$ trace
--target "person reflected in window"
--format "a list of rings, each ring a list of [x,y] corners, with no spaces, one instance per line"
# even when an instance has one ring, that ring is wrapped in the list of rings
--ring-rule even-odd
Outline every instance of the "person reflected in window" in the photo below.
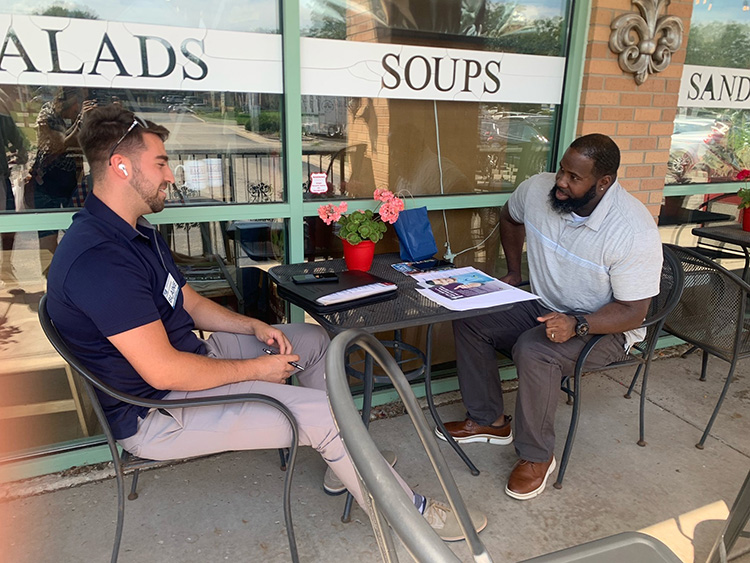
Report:
[[[16,211],[16,201],[10,177],[12,164],[25,164],[27,160],[27,152],[25,146],[25,139],[15,123],[12,112],[12,104],[10,98],[0,89],[0,213],[8,213]],[[11,260],[15,237],[15,232],[4,232],[0,235],[2,240],[2,263],[0,267],[0,280],[6,283],[15,281],[15,276],[12,269]]]
[[[75,88],[61,88],[53,100],[44,104],[41,108],[36,120],[38,149],[27,179],[24,197],[27,207],[38,210],[67,208],[71,205],[71,199],[83,177],[83,159],[77,139],[84,114],[97,105],[94,100],[84,100],[85,93]],[[46,230],[39,232],[40,251],[48,251],[54,253],[58,243],[58,230]],[[42,262],[44,265],[50,256],[42,256]]]
[[[323,488],[331,495],[350,491],[362,508],[366,507],[356,471],[336,428],[325,394],[325,357],[330,340],[319,325],[297,323],[272,326],[229,310],[193,291],[179,271],[163,238],[142,215],[162,211],[174,178],[164,144],[168,130],[115,104],[92,109],[86,116],[79,138],[94,179],[94,188],[63,238],[52,260],[48,278],[48,312],[64,339],[85,365],[115,389],[144,398],[171,399],[230,394],[261,393],[278,399],[291,410],[299,424],[301,444],[315,447],[329,466]],[[221,451],[287,447],[292,436],[287,423],[275,409],[254,403],[150,410],[99,395],[115,437],[123,448],[138,456],[160,460],[198,456]],[[394,471],[405,492],[443,540],[463,539],[452,509],[412,491]],[[485,515],[472,511],[477,530],[487,525]],[[195,329],[213,332],[207,340],[198,339]],[[295,371],[301,386],[284,384]]]
[[[464,319],[453,323],[459,384],[467,413],[466,420],[446,423],[445,428],[459,443],[482,442],[499,445],[514,444],[510,415],[505,414],[495,351],[510,351],[519,376],[515,412],[515,448],[520,460],[510,474],[505,490],[513,499],[526,500],[539,496],[555,466],[555,414],[563,376],[572,376],[579,353],[595,333],[605,335],[587,359],[587,366],[602,367],[620,358],[635,343],[645,338],[645,329],[639,328],[647,313],[652,297],[659,293],[662,253],[659,231],[648,209],[617,182],[620,153],[614,141],[605,135],[591,134],[575,140],[561,159],[557,173],[539,173],[520,184],[500,213],[500,233],[509,271],[501,280],[515,286],[520,285],[522,250],[526,241],[531,291],[541,299],[518,303],[506,311]]]

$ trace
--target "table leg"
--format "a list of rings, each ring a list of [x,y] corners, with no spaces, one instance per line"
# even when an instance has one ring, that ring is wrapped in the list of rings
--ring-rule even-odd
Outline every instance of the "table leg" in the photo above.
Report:
[[[446,430],[444,425],[437,412],[434,402],[431,386],[431,361],[432,339],[432,334],[433,324],[428,325],[425,357],[425,394],[429,410],[436,424],[449,444],[469,468],[472,475],[477,476],[480,472],[459,445]]]
[[[370,417],[373,392],[373,358],[369,353],[365,352],[364,386],[362,412],[362,417],[365,427],[369,429],[369,421]],[[340,520],[344,523],[350,522],[350,516],[353,500],[351,493],[347,493],[344,511]]]

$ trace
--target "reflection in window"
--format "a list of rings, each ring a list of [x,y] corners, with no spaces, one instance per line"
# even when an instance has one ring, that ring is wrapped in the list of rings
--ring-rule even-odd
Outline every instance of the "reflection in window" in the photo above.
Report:
[[[365,3],[355,0],[302,0],[300,4],[302,36],[332,39],[387,42],[409,42],[408,38],[436,39],[443,43],[462,41],[468,43],[463,47],[482,48],[486,50],[545,55],[561,55],[565,3],[558,0],[528,0],[519,2],[500,0],[442,0],[427,2],[423,0],[385,1],[363,7]],[[370,24],[364,34],[361,25],[365,20]]]
[[[691,24],[689,39],[686,56],[686,64],[736,68],[750,69],[750,22],[743,23],[731,21],[714,21]],[[739,2],[735,7],[739,13]]]
[[[374,189],[384,187],[407,196],[512,191],[521,181],[548,168],[554,127],[555,107],[547,105],[478,103],[321,96],[303,96],[302,110],[303,131],[302,140],[305,178],[304,193],[305,199],[348,198],[370,198]]]
[[[739,170],[750,166],[750,146],[748,142],[750,135],[750,110],[714,110],[689,108],[680,110],[676,118],[668,165],[667,184],[674,184],[721,182],[732,181]]]
[[[137,23],[178,27],[189,27],[265,33],[279,33],[279,23],[278,2],[274,0],[222,0],[220,8],[216,8],[202,0],[177,0],[162,2],[154,2],[150,0],[89,0],[77,6],[73,3],[63,3],[58,0],[47,0],[40,2],[15,2],[12,7],[13,13],[22,14]],[[0,13],[8,11],[0,7]],[[73,4],[69,8],[64,4]]]
[[[4,139],[12,133],[12,142],[5,148],[13,153],[10,197],[4,198],[6,211],[45,210],[80,207],[92,186],[87,167],[77,142],[77,132],[83,109],[87,104],[120,103],[144,118],[165,126],[171,131],[166,146],[175,175],[175,183],[170,190],[168,205],[236,203],[283,201],[284,192],[281,156],[281,95],[252,93],[99,89],[63,87],[4,86],[0,91],[0,125],[4,125]]]
[[[734,181],[739,170],[750,168],[750,109],[734,108],[721,108],[681,107],[676,116],[666,179],[666,184],[682,184],[724,182]],[[730,3],[696,4],[693,9],[687,48],[686,64],[693,65],[740,69],[745,73],[750,66],[750,11],[743,10],[742,2]],[[714,101],[714,94],[710,91],[702,94],[708,100]],[[717,82],[712,86],[718,89],[724,87]],[[728,88],[735,88],[733,80]]]
[[[270,322],[278,322],[284,311],[272,298],[272,291],[264,272],[274,266],[285,262],[286,242],[286,224],[282,219],[263,220],[240,220],[213,222],[170,223],[158,225],[158,229],[170,247],[175,262],[193,289],[233,310]]]

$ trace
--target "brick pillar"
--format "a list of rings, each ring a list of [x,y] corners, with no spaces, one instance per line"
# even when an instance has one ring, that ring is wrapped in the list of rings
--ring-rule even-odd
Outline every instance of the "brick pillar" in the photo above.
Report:
[[[639,12],[630,0],[593,0],[577,133],[581,135],[592,133],[602,133],[611,136],[622,150],[622,157],[619,178],[622,185],[646,205],[654,217],[658,216],[662,200],[672,135],[693,4],[692,0],[674,0],[666,7],[666,14],[676,16],[681,19],[684,29],[682,46],[672,57],[672,61],[665,71],[650,75],[643,84],[637,86],[633,74],[623,71],[618,64],[618,56],[609,49],[610,25],[615,18],[627,12]]]

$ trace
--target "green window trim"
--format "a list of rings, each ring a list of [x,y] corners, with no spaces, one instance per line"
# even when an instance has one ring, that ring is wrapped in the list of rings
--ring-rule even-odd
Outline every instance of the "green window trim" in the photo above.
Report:
[[[745,184],[741,182],[729,182],[727,183],[693,184],[671,185],[666,185],[664,189],[664,197],[708,194],[735,193]]]

